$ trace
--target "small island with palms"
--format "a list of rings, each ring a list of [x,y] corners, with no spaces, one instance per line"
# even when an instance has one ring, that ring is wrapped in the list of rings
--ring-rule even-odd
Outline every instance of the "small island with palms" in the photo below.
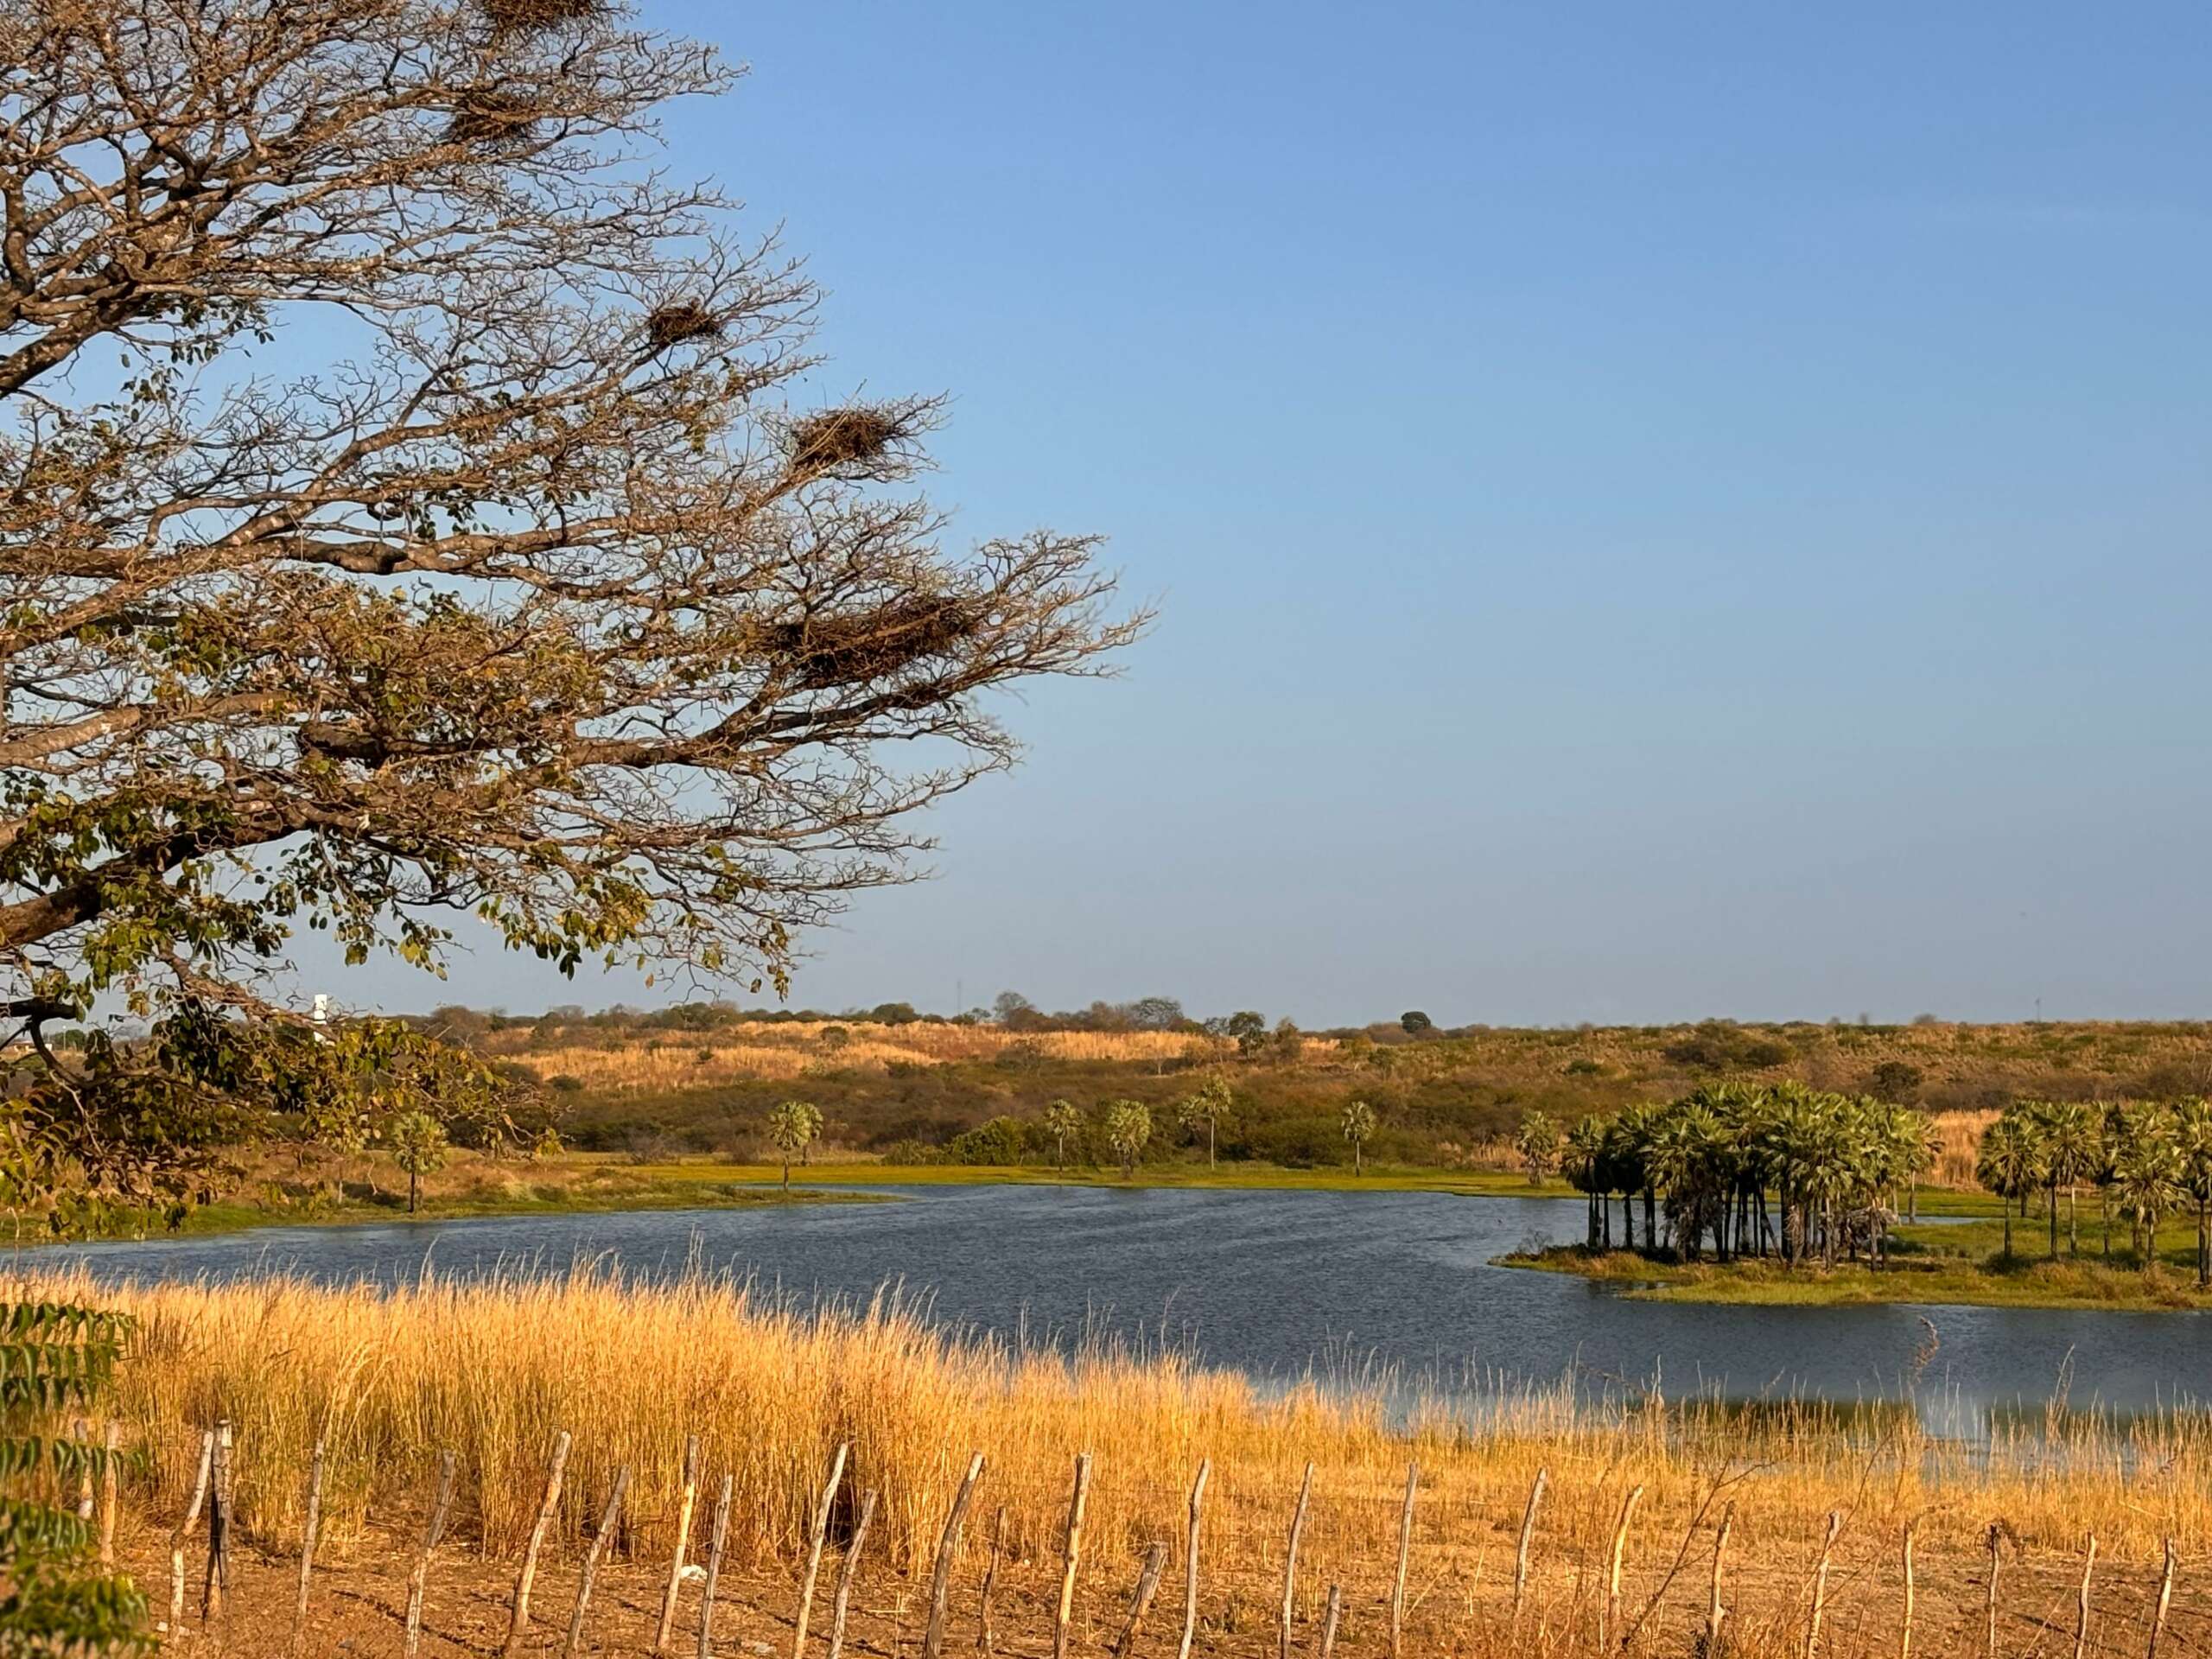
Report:
[[[1503,1265],[1573,1273],[1644,1299],[1764,1304],[1897,1302],[2137,1308],[2212,1307],[2212,1103],[2191,1096],[2164,1102],[2019,1100],[1980,1127],[1973,1165],[1981,1192],[1921,1191],[1941,1147],[1931,1120],[1908,1107],[1785,1083],[1711,1084],[1672,1101],[1585,1117],[1566,1133],[1541,1112],[1529,1114],[1516,1140],[1533,1184],[1558,1175],[1586,1199],[1586,1242],[1502,1257]],[[2082,1210],[2085,1186],[2094,1204],[2087,1251]],[[2042,1222],[2039,1252],[2023,1236],[2032,1214]]]

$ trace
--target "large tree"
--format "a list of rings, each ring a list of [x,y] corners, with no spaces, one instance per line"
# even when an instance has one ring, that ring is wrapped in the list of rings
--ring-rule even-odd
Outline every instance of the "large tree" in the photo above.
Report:
[[[278,1000],[267,978],[300,926],[329,931],[354,962],[379,949],[434,967],[462,917],[567,969],[597,958],[781,985],[798,935],[856,891],[908,877],[917,810],[1014,757],[990,694],[1036,676],[1092,673],[1141,620],[1116,613],[1090,539],[1042,531],[950,551],[938,513],[908,486],[937,407],[925,398],[808,408],[812,289],[772,242],[741,240],[720,194],[664,176],[652,156],[657,105],[728,88],[734,75],[707,47],[647,32],[631,13],[594,0],[0,0],[0,963],[17,1021],[78,1016],[102,996],[220,1007]]]

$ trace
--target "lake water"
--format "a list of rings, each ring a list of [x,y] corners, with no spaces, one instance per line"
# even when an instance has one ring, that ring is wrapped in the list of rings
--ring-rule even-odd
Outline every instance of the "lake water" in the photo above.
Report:
[[[1552,1383],[1572,1375],[1586,1392],[1718,1391],[1737,1398],[1802,1394],[1847,1401],[1896,1396],[1933,1320],[1941,1344],[1916,1392],[1933,1428],[1972,1438],[1994,1408],[2044,1402],[2065,1377],[2073,1402],[2142,1410],[2212,1394],[2212,1320],[2202,1315],[1964,1307],[1739,1307],[1634,1302],[1570,1276],[1494,1268],[1491,1259],[1525,1243],[1579,1240],[1585,1224],[1580,1200],[1464,1198],[1439,1193],[886,1185],[901,1202],[271,1229],[228,1236],[38,1250],[26,1261],[79,1260],[101,1276],[231,1277],[283,1271],[334,1280],[404,1281],[429,1265],[445,1273],[563,1272],[575,1261],[610,1254],[633,1274],[675,1274],[694,1256],[796,1297],[866,1296],[889,1281],[930,1299],[936,1318],[1032,1340],[1077,1338],[1088,1329],[1186,1346],[1205,1361],[1274,1382],[1315,1372],[1337,1379],[1384,1363],[1405,1379]]]

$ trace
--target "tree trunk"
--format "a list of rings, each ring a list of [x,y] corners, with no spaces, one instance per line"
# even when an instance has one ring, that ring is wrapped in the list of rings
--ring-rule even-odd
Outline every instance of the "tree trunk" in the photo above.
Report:
[[[408,1212],[411,1215],[417,1212],[419,1188],[419,1170],[410,1167],[409,1171]]]
[[[2055,1261],[2058,1254],[2058,1236],[2056,1205],[2057,1182],[2054,1178],[2048,1185],[2047,1197],[2049,1243],[2048,1241],[2048,1258]]]
[[[2069,1209],[2068,1224],[2069,1257],[2078,1258],[2078,1184],[2070,1181],[2068,1185]]]
[[[781,1168],[781,1182],[784,1192],[787,1193],[789,1189],[789,1179],[790,1160],[787,1153],[783,1155]]]
[[[2000,1194],[2000,1207],[2003,1217],[2004,1234],[2003,1255],[2009,1260],[2012,1253],[2011,1199]]]
[[[1214,1118],[1210,1116],[1207,1120],[1209,1141],[1209,1168],[1211,1172],[1217,1166],[1217,1141],[1216,1125]]]

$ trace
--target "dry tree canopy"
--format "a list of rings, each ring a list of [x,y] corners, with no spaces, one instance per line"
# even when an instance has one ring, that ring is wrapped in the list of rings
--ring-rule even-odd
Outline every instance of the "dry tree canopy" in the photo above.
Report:
[[[797,934],[859,889],[907,878],[917,810],[1015,754],[992,693],[1033,677],[1096,673],[1143,620],[1117,608],[1089,537],[1042,532],[953,549],[927,501],[879,486],[914,469],[935,405],[909,399],[802,416],[813,291],[772,243],[748,240],[713,189],[676,183],[652,151],[655,109],[671,99],[726,92],[734,76],[709,48],[652,33],[607,0],[0,0],[0,944],[18,1018],[79,1007],[103,989],[243,1001],[300,927],[329,929],[354,959],[381,948],[433,965],[464,914],[559,964],[630,957],[756,982],[781,975]]]

